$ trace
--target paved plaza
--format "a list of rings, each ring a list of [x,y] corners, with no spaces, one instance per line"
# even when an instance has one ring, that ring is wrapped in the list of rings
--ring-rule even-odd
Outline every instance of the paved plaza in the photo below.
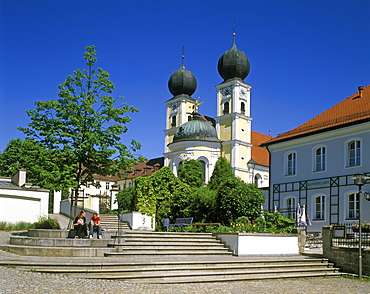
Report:
[[[370,282],[363,282],[356,280],[345,278],[321,278],[299,279],[275,280],[266,280],[235,282],[219,283],[167,284],[138,284],[121,281],[92,280],[70,277],[63,275],[44,274],[7,267],[0,267],[0,293],[7,293],[11,294],[16,293],[34,294],[45,293],[71,293],[75,294],[94,293],[98,294],[105,293],[156,293],[160,294],[165,293],[177,294],[178,293],[347,293],[370,293]],[[0,260],[42,260],[47,258],[20,256],[3,251],[0,251]],[[9,237],[10,233],[6,232],[0,231],[0,244],[5,244],[9,242]]]

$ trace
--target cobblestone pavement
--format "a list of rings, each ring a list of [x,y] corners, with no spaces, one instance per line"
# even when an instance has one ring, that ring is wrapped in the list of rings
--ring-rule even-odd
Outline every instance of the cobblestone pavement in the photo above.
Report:
[[[160,285],[154,284],[137,284],[121,281],[91,280],[70,277],[63,275],[43,274],[6,267],[0,267],[0,293],[5,293],[9,294],[18,293],[32,294],[47,293],[66,293],[83,294],[91,292],[98,294],[107,293],[161,293],[165,294],[169,293],[173,294],[184,293],[321,293],[370,293],[370,282],[366,282],[345,278],[321,278],[299,279],[275,280],[247,281],[238,282],[183,284],[174,285],[164,284]],[[31,258],[12,254],[4,251],[0,251],[0,260],[35,259],[35,257]],[[9,242],[9,233],[0,231],[0,244],[5,244]]]

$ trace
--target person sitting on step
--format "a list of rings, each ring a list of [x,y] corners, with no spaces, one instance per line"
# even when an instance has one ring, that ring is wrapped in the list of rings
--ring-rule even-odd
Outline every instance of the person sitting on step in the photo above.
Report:
[[[92,217],[90,219],[90,228],[89,232],[90,238],[93,238],[94,229],[95,230],[97,231],[98,239],[101,239],[102,237],[102,230],[100,222],[100,218],[97,213],[94,213]]]
[[[87,233],[86,216],[86,212],[83,210],[81,210],[81,211],[75,219],[73,224],[76,231],[76,236],[79,238],[87,238]]]

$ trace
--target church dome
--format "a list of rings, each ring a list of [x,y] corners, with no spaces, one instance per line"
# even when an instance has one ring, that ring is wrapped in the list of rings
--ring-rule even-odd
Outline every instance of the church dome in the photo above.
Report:
[[[229,79],[235,78],[239,78],[243,80],[247,77],[250,71],[250,63],[246,55],[243,51],[239,51],[236,46],[235,41],[234,41],[231,49],[227,51],[219,58],[218,63],[218,71],[220,75],[225,81]]]
[[[169,79],[168,83],[168,87],[171,94],[175,96],[179,95],[184,94],[191,96],[195,91],[197,86],[197,82],[195,77],[189,70],[185,69],[185,67],[183,63],[181,67],[181,68],[173,73]]]
[[[181,125],[177,130],[175,134],[173,139],[173,143],[181,141],[192,141],[196,140],[203,141],[213,141],[218,142],[217,133],[215,129],[210,121],[206,121],[200,114],[195,113],[192,120]]]

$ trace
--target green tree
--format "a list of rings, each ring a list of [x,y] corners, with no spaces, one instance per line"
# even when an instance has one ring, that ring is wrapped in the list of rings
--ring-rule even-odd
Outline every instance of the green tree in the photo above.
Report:
[[[97,60],[95,46],[88,46],[83,56],[86,61],[87,69],[75,70],[59,87],[58,99],[54,100],[36,102],[36,110],[26,111],[31,120],[27,128],[22,127],[18,128],[28,136],[34,139],[47,149],[52,151],[59,164],[58,175],[64,177],[64,188],[73,188],[77,199],[79,187],[90,183],[94,184],[93,175],[112,175],[117,173],[119,168],[128,169],[138,159],[132,154],[142,147],[137,141],[132,140],[131,145],[127,146],[121,143],[121,135],[128,131],[126,124],[131,120],[126,114],[130,112],[137,112],[136,108],[121,102],[122,97],[113,98],[112,92],[115,88],[113,83],[109,79],[109,73],[100,68],[95,69],[95,64]]]
[[[199,187],[203,186],[204,182],[204,176],[201,162],[197,161],[198,160],[190,159],[192,160],[188,160],[184,161],[182,165],[179,165],[178,172],[178,178],[183,182],[193,187]]]
[[[135,211],[136,203],[136,189],[133,185],[132,187],[128,187],[122,190],[116,194],[116,201],[118,205],[119,210],[129,211],[130,212]]]
[[[23,141],[20,139],[12,139],[0,155],[0,175],[12,177],[20,168],[25,168],[27,172],[27,182],[40,186],[40,187],[55,190],[61,190],[65,177],[71,172],[71,168],[65,172],[58,171],[59,167],[59,162],[52,151],[48,150],[33,139],[27,138]]]
[[[150,215],[154,215],[160,208],[162,204],[172,197],[173,193],[180,187],[185,184],[180,181],[172,172],[169,167],[163,167],[154,174],[148,177],[141,177],[136,180],[137,209],[144,214]]]
[[[219,188],[227,179],[235,177],[232,168],[231,164],[229,163],[225,157],[220,157],[217,161],[208,185],[209,188],[215,190]]]
[[[256,185],[252,184],[247,184],[240,180],[234,177],[226,180],[223,184],[218,191],[217,196],[217,205],[219,209],[219,218],[222,223],[227,224],[231,221],[236,219],[241,216],[245,216],[250,219],[260,216],[261,205],[265,202],[265,197],[262,192],[258,189]]]

